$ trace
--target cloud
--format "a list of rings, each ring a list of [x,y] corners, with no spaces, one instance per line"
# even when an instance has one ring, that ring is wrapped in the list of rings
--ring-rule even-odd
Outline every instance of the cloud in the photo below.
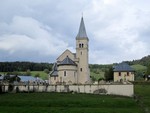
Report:
[[[119,62],[126,60],[130,60],[142,58],[144,56],[150,54],[149,50],[150,46],[149,44],[150,38],[150,6],[149,8],[150,1],[148,0],[107,0],[93,0],[89,1],[85,0],[68,0],[64,1],[56,0],[57,1],[47,0],[44,1],[40,0],[35,1],[33,0],[19,1],[21,0],[3,0],[0,5],[0,60],[3,61],[27,60],[36,61],[54,62],[57,57],[66,49],[70,49],[71,51],[75,52],[75,38],[77,34],[81,16],[82,11],[83,13],[87,33],[90,40],[89,51],[89,57],[90,63],[97,63],[101,64]]]
[[[58,39],[62,36],[61,35],[56,33],[49,27],[45,25],[30,17],[25,17],[15,16],[10,24],[3,24],[9,28],[4,30],[7,30],[7,34],[4,34],[0,36],[0,51],[7,51],[7,54],[9,54],[11,58],[11,56],[17,56],[24,57],[24,55],[30,53],[29,57],[33,57],[33,55],[36,61],[36,57],[31,53],[33,53],[42,57],[47,56],[55,56],[59,54],[67,48],[72,48],[70,47],[69,47],[67,42],[63,42],[65,41]],[[43,61],[46,59],[42,59]]]
[[[93,31],[92,35],[94,39],[94,45],[90,54],[90,62],[95,61],[93,62],[106,63],[120,62],[124,60],[130,60],[137,59],[149,54],[149,48],[150,48],[149,44],[144,40],[148,40],[148,36],[149,36],[148,32],[145,32],[145,31],[149,31],[149,27],[150,23],[149,19],[150,17],[150,8],[146,11],[141,8],[135,7],[138,5],[132,5],[130,1],[124,0],[125,1],[114,0],[110,1],[104,0],[103,1],[94,0],[90,8],[91,9],[86,11],[92,15],[89,20],[93,20],[90,24],[91,27],[88,28],[92,29],[88,31]],[[95,10],[94,14],[91,12]],[[144,28],[144,33],[143,31],[143,27]],[[145,34],[146,36],[142,35]],[[93,49],[96,48],[95,50]]]

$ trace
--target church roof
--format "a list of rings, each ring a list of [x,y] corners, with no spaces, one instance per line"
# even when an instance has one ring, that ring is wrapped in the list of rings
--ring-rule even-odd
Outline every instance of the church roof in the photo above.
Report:
[[[73,59],[75,58],[74,52],[73,54],[70,50],[66,49],[57,59],[56,58],[57,62],[63,61],[61,60],[63,59],[67,56],[68,56]]]
[[[80,39],[87,38],[88,39],[86,32],[85,26],[84,23],[83,16],[81,19],[78,35],[77,33],[76,39]]]
[[[50,76],[58,76],[57,65],[57,63],[54,63],[52,70],[52,73],[51,71]]]
[[[126,63],[121,63],[115,66],[114,67],[113,71],[116,72],[133,72],[135,70]]]
[[[76,63],[67,56],[59,65],[75,65],[76,67]]]
[[[52,71],[50,74],[50,76],[58,76],[58,71]]]
[[[57,71],[57,63],[54,63],[53,68],[52,66],[53,70]]]

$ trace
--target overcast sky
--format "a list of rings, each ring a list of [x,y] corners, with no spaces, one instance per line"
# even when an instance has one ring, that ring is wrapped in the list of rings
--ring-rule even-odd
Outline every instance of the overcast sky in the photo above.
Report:
[[[0,3],[0,61],[25,61],[44,62],[48,62],[53,63],[59,55],[67,49],[72,50],[70,51],[75,52],[75,39],[79,29],[79,25],[81,20],[82,12],[83,14],[86,30],[89,40],[89,62],[92,64],[107,64],[143,58],[142,57],[150,54],[150,0],[1,0]]]

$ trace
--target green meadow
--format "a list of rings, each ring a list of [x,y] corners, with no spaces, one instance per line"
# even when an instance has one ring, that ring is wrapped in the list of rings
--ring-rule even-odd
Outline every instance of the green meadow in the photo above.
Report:
[[[142,113],[142,111],[139,107],[137,103],[131,98],[124,97],[110,96],[93,95],[83,94],[73,94],[53,93],[20,93],[16,94],[4,94],[0,96],[0,101],[1,99],[0,106],[0,113]]]
[[[150,113],[150,83],[149,81],[147,85],[141,84],[142,85],[138,84],[140,85],[135,85],[135,93],[137,96],[137,100],[138,98],[137,102],[145,112],[146,113]]]
[[[40,78],[44,79],[44,80],[48,79],[48,74],[43,71],[31,71],[31,75],[34,76],[36,76],[38,74]]]
[[[150,95],[149,97],[150,91],[150,85],[135,85],[135,90],[136,98],[125,97],[121,96],[105,95],[82,94],[62,93],[10,93],[0,94],[0,113],[149,113],[150,105]]]

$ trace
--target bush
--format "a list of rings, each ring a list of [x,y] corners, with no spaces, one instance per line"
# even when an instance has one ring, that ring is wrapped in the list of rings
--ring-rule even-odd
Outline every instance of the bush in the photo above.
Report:
[[[31,74],[31,73],[30,69],[28,69],[25,74],[25,75],[30,76]]]
[[[44,72],[48,74],[49,72],[49,70],[48,69],[44,69]]]

